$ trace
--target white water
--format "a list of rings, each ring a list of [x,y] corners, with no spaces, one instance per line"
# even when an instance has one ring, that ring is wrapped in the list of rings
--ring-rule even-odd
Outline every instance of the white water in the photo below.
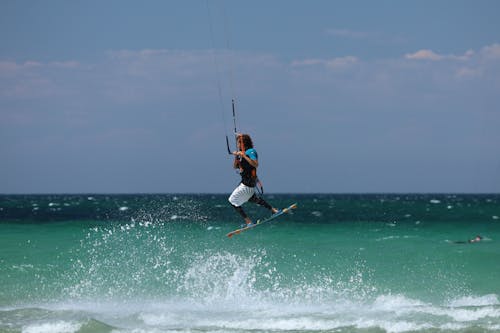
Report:
[[[18,323],[11,323],[10,328],[14,331],[29,333],[46,333],[101,332],[103,328],[89,322],[105,323],[112,332],[215,332],[251,331],[255,332],[288,331],[353,331],[371,329],[397,333],[404,332],[437,330],[460,331],[476,328],[482,331],[497,331],[500,326],[500,303],[497,295],[488,295],[451,300],[445,304],[437,305],[428,304],[399,295],[382,295],[371,301],[362,302],[345,299],[330,300],[319,304],[297,300],[289,303],[278,303],[264,299],[243,299],[238,303],[221,299],[180,300],[182,299],[118,302],[64,302],[49,304],[38,304],[22,309],[1,309],[2,327],[6,329],[5,314],[9,312],[11,320],[17,316]]]

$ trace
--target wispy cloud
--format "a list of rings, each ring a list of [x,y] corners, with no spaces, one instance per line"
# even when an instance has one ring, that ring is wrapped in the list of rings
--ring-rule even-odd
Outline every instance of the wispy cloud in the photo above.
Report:
[[[319,59],[313,58],[293,61],[290,65],[294,67],[307,66],[322,66],[331,69],[345,69],[350,67],[358,63],[359,59],[354,56],[347,56],[343,57],[339,57],[328,59]]]
[[[60,96],[71,91],[68,87],[67,82],[75,80],[68,80],[68,76],[76,75],[74,71],[81,68],[81,64],[77,61],[72,60],[66,61],[43,62],[30,60],[25,62],[5,61],[0,61],[0,96],[7,98],[24,99]],[[65,84],[60,84],[57,82],[65,82]]]
[[[28,61],[20,63],[13,61],[0,61],[0,75],[8,73],[17,72],[36,69],[59,68],[76,68],[80,67],[80,63],[77,61],[72,60],[68,61],[57,62],[59,61],[45,63],[37,61]]]
[[[496,43],[491,45],[483,47],[481,50],[481,54],[486,58],[493,59],[500,59],[500,44],[496,44]]]
[[[470,50],[466,51],[463,55],[457,55],[449,54],[447,55],[439,54],[429,49],[422,49],[412,53],[405,54],[405,58],[411,60],[426,60],[431,61],[454,60],[462,60],[462,61],[470,59],[475,53],[474,51]]]
[[[466,79],[471,78],[478,77],[482,74],[482,70],[480,69],[468,67],[462,67],[458,69],[457,69],[455,73],[455,76],[460,79]]]
[[[432,66],[432,74],[429,79],[440,77],[444,81],[460,79],[472,79],[497,72],[500,55],[500,44],[491,44],[475,50],[469,50],[461,54],[443,54],[430,49],[422,49],[412,53],[408,53],[399,59],[380,59],[376,61],[364,60],[355,55],[326,58],[312,58],[297,59],[287,63],[272,54],[205,50],[179,50],[161,49],[123,50],[109,51],[97,62],[90,64],[81,63],[77,60],[43,62],[35,60],[23,62],[0,60],[0,96],[6,98],[23,99],[63,96],[71,98],[77,95],[88,100],[90,96],[96,96],[110,101],[123,103],[148,101],[152,100],[181,99],[186,95],[209,96],[217,81],[217,75],[228,85],[230,74],[229,67],[237,68],[239,79],[238,88],[248,94],[263,93],[268,89],[273,89],[278,82],[287,82],[290,78],[288,69],[293,68],[293,75],[306,73],[307,77],[312,80],[316,77],[327,80],[329,73],[341,72],[345,77],[346,85],[360,79],[356,86],[380,81],[383,77],[388,84],[405,70],[405,78],[412,77],[407,71],[414,70],[416,62],[420,71],[426,66]],[[215,56],[221,68],[217,74],[214,63]],[[342,29],[334,33],[348,35],[351,31]],[[350,75],[352,69],[362,69],[356,73],[356,77]],[[362,33],[353,36],[367,36]]]
[[[498,60],[500,60],[500,44],[495,43],[481,48],[476,51],[472,50],[468,50],[461,55],[451,54],[441,54],[429,49],[422,49],[413,53],[404,54],[405,61],[414,62],[423,62],[440,64],[438,68],[434,67],[434,71],[440,69],[444,71],[443,73],[447,71],[454,74],[450,78],[463,80],[466,79],[471,79],[494,75],[498,70]],[[456,67],[458,64],[460,67]]]
[[[356,64],[359,61],[357,57],[353,56],[348,56],[344,57],[340,57],[332,59],[326,61],[326,65],[328,68],[337,69],[346,68]]]
[[[11,61],[0,61],[0,75],[4,75],[10,73],[33,68],[42,66],[43,65],[39,62],[33,61],[27,61],[23,63],[19,63]]]
[[[404,55],[406,59],[415,60],[430,60],[435,61],[442,60],[444,56],[439,55],[431,50],[425,49],[424,50],[420,50],[414,53]]]

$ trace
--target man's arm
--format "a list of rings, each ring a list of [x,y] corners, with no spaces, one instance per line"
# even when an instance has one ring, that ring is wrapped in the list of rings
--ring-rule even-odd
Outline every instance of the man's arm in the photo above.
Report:
[[[233,168],[238,169],[236,168],[240,168],[240,162],[236,154],[235,153],[234,151],[233,154],[234,155],[236,155],[234,160],[233,163]]]
[[[248,156],[242,151],[233,152],[233,153],[235,156],[239,156],[245,159],[252,167],[257,168],[258,166],[258,160],[256,159],[252,159]]]

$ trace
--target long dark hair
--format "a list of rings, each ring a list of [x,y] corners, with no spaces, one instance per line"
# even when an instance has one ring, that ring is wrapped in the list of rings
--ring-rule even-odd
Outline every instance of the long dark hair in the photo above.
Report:
[[[239,136],[241,139],[243,143],[245,149],[248,149],[253,148],[253,143],[251,137],[247,134],[240,134]]]

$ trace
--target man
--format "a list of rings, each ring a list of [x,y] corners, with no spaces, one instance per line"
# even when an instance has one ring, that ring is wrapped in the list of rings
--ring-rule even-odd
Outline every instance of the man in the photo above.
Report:
[[[247,225],[251,225],[252,221],[245,213],[241,206],[248,201],[253,202],[270,210],[274,214],[278,212],[279,210],[273,207],[255,194],[255,188],[257,181],[258,156],[256,151],[253,147],[253,142],[249,135],[245,134],[239,134],[237,137],[237,146],[239,150],[234,152],[235,158],[233,163],[233,167],[240,170],[241,182],[232,193],[228,199],[231,204],[242,217]]]
[[[456,241],[453,243],[457,244],[461,244],[474,243],[482,241],[483,237],[479,235],[478,234],[475,238],[471,239],[470,239],[467,241]]]

